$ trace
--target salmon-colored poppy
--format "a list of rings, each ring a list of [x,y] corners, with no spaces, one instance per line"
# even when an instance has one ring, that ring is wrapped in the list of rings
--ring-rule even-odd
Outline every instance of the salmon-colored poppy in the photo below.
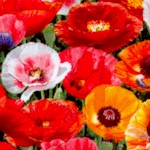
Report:
[[[29,116],[29,118],[33,120],[35,123],[37,127],[32,130],[30,137],[38,146],[42,142],[46,142],[54,139],[58,139],[67,140],[71,138],[75,137],[82,128],[84,124],[85,119],[83,113],[78,111],[78,109],[73,102],[60,100],[56,100],[44,99],[43,100],[39,100],[30,102],[29,104],[24,107],[24,113]]]
[[[59,139],[53,140],[49,142],[45,142],[41,143],[41,145],[42,149],[40,150],[98,150],[98,148],[96,144],[97,143],[93,143],[95,142],[85,137],[83,138],[77,138],[71,139],[66,142],[63,141]]]
[[[147,101],[143,103],[143,105],[131,119],[127,128],[126,133],[125,131],[126,139],[125,137],[127,144],[127,148],[130,150],[149,150],[150,148],[150,100],[147,100]]]
[[[111,138],[117,140],[115,141],[120,141],[124,139],[125,138],[125,134],[124,134],[131,117],[132,117],[135,112],[137,111],[141,104],[141,102],[132,92],[122,88],[118,86],[102,85],[93,89],[87,97],[86,96],[85,106],[83,109],[83,111],[86,116],[86,122],[89,128],[95,132],[97,134],[106,138]]]
[[[131,86],[131,87],[141,91],[150,91],[150,49],[150,40],[147,41],[139,42],[130,46],[127,47],[121,51],[119,55],[122,60],[116,64],[115,71],[116,74],[126,85]]]
[[[67,92],[73,96],[77,97],[78,98],[85,98],[94,87],[98,85],[104,84],[121,85],[122,82],[115,76],[114,71],[115,64],[117,63],[117,59],[116,59],[111,55],[104,52],[104,51],[93,48],[85,47],[73,47],[75,48],[70,48],[62,51],[59,54],[60,57],[62,62],[68,62],[72,65],[72,69],[64,79],[63,81],[63,85]]]
[[[64,21],[60,21],[56,23],[55,28],[56,35],[63,41],[67,43],[70,46],[93,46],[97,48],[102,49],[108,52],[115,51],[124,46],[130,43],[133,39],[137,37],[142,29],[143,25],[142,21],[135,17],[130,15],[126,9],[121,5],[116,3],[104,2],[99,2],[93,3],[88,2],[86,3],[80,4],[73,7],[70,11],[68,15],[68,19]]]
[[[14,100],[7,98],[6,93],[1,84],[0,87],[0,130],[9,137],[11,137],[13,140],[13,144],[17,145],[18,146],[29,146],[33,144],[33,141],[28,138],[30,131],[34,126],[34,122],[21,112],[21,110],[23,106],[24,103],[22,101],[18,100]],[[9,139],[8,140],[9,142]]]
[[[135,16],[141,20],[142,22],[143,20],[143,5],[142,5],[144,0],[98,0],[100,1],[109,2],[118,3],[122,5],[128,10],[131,15]]]

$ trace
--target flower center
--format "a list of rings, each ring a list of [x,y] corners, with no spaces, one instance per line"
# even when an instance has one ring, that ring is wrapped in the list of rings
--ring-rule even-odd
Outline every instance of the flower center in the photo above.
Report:
[[[138,8],[142,8],[142,4],[143,0],[128,0],[128,6],[131,7]]]
[[[40,67],[36,67],[32,69],[29,71],[30,82],[31,80],[32,82],[38,80],[42,78],[44,74],[42,69],[38,68]]]
[[[94,32],[101,31],[105,31],[110,29],[110,24],[111,23],[100,20],[95,20],[97,21],[91,20],[93,21],[89,21],[87,24],[87,27],[88,31]]]
[[[141,73],[145,76],[150,76],[150,56],[148,56],[144,58],[143,59],[140,63]]]
[[[150,137],[150,121],[147,127],[147,132]]]
[[[74,80],[69,84],[74,87],[78,90],[80,90],[85,84],[85,80],[81,80],[78,79]]]
[[[112,127],[117,126],[120,121],[120,114],[117,109],[114,108],[110,106],[106,107],[104,107],[99,110],[98,115],[98,120],[106,127]]]

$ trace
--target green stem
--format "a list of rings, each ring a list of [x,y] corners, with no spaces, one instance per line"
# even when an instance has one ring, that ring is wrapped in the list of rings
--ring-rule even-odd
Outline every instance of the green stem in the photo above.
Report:
[[[41,91],[41,99],[44,99],[45,97],[44,91]]]
[[[102,137],[101,137],[97,135],[95,135],[94,140],[98,147],[100,149],[102,141]]]
[[[49,98],[53,98],[53,90],[51,89],[49,89]]]

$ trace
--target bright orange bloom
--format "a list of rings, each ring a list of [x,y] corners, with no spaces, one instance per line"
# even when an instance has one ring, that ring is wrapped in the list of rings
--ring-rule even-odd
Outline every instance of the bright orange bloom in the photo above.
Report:
[[[74,103],[70,101],[58,100],[42,99],[44,100],[39,100],[30,102],[29,104],[24,107],[24,113],[28,115],[30,119],[31,119],[35,122],[36,126],[32,131],[30,137],[37,145],[38,147],[41,142],[48,142],[51,140],[56,139],[60,139],[65,141],[76,136],[82,128],[84,124],[85,120],[83,113],[78,111],[78,109]]]
[[[143,105],[131,119],[129,124],[125,133],[126,136],[127,146],[129,150],[150,150],[150,100],[147,100],[147,101],[143,103]]]
[[[122,5],[128,10],[131,15],[135,16],[141,20],[143,20],[143,15],[142,17],[143,13],[143,5],[142,7],[143,0],[98,0],[100,1],[111,2],[118,3]]]
[[[148,41],[139,42],[130,46],[127,47],[121,51],[119,55],[122,60],[116,64],[115,71],[116,74],[126,85],[131,86],[131,87],[141,91],[150,91],[150,40],[146,40]]]
[[[124,139],[125,138],[125,134],[124,133],[126,129],[130,119],[140,106],[141,102],[132,92],[122,88],[118,86],[102,85],[93,89],[90,94],[86,97],[85,106],[83,110],[83,111],[86,116],[86,122],[89,128],[91,129],[97,134],[106,138],[112,138],[116,140],[116,141],[120,141]]]

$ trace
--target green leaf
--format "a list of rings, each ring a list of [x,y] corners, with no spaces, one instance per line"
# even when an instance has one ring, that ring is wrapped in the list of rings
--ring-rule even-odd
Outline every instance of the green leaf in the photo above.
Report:
[[[53,24],[48,25],[43,31],[43,34],[45,41],[47,45],[53,48],[54,47],[54,43],[56,39],[56,36],[54,30]]]
[[[99,149],[102,150],[113,150],[113,143],[105,142],[103,142],[99,145]]]
[[[64,100],[65,99],[65,95],[61,87],[57,88],[56,90],[53,98],[55,99],[59,99]]]
[[[118,150],[123,150],[124,146],[123,144],[118,144],[117,149]]]

